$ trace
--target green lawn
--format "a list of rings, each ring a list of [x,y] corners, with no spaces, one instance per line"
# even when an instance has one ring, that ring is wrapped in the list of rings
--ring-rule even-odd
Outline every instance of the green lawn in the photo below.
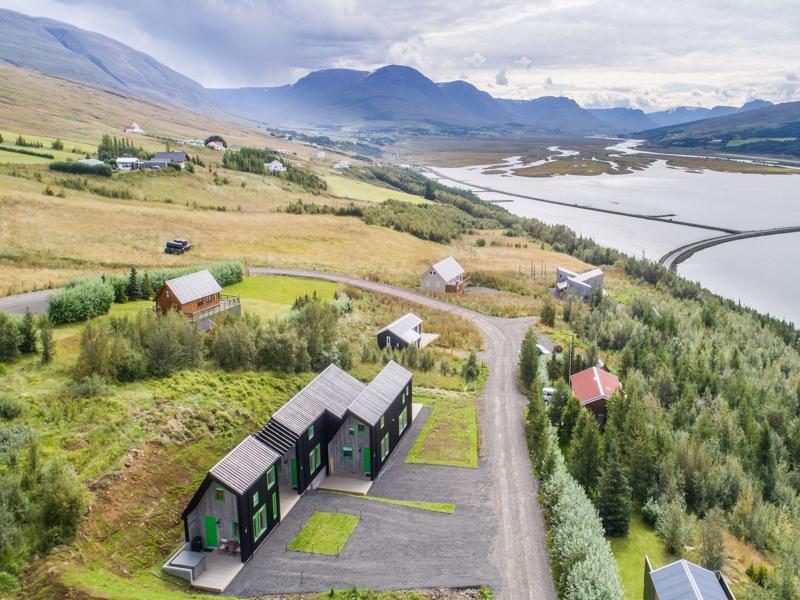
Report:
[[[415,204],[431,203],[423,197],[410,194],[401,191],[397,191],[348,178],[336,175],[327,175],[325,178],[328,188],[329,193],[336,196],[349,199],[371,202],[382,202],[388,199],[394,199]]]
[[[678,558],[672,555],[665,550],[661,541],[656,534],[643,520],[639,512],[631,515],[630,531],[626,537],[616,538],[609,538],[624,588],[626,600],[639,600],[643,597],[644,555],[648,556],[653,568],[658,568],[674,561]]]
[[[242,282],[226,287],[223,294],[236,295],[241,297],[243,311],[259,315],[263,318],[273,318],[287,313],[296,299],[306,294],[310,295],[315,292],[324,299],[332,299],[337,287],[337,283],[325,281],[281,276],[256,276],[245,278]]]
[[[343,549],[359,522],[360,518],[355,516],[341,513],[315,512],[307,522],[303,528],[288,546],[289,550],[321,554],[338,555]]]
[[[441,465],[472,468],[478,467],[478,428],[474,393],[468,392],[434,393],[415,391],[415,401],[432,408],[432,413],[407,456],[406,463]]]
[[[406,500],[369,496],[351,495],[354,497],[365,500],[383,503],[387,503],[417,509],[443,513],[451,514],[455,511],[456,505],[452,503],[441,503],[421,501]],[[340,492],[332,492],[350,496],[351,494]]]
[[[26,148],[34,151],[51,152],[50,148],[51,144],[57,138],[42,136],[32,135],[22,132],[14,132],[0,129],[0,135],[2,135],[4,145],[13,146],[20,133],[27,142],[41,142],[44,148]],[[97,146],[80,142],[71,141],[61,137],[64,144],[64,150],[69,153],[74,147],[83,153],[95,153],[97,150]]]

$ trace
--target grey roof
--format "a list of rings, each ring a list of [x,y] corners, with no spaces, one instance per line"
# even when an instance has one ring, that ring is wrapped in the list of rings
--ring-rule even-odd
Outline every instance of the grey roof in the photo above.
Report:
[[[303,435],[308,428],[323,412],[327,411],[333,414],[338,418],[343,418],[348,408],[365,387],[362,383],[335,365],[331,364],[311,382],[275,413],[272,418],[291,431],[298,435]]]
[[[255,436],[260,441],[267,444],[282,454],[284,454],[295,445],[300,436],[274,420],[270,420]]]
[[[153,157],[153,161],[167,161],[184,162],[189,159],[187,153],[183,152],[157,152]]]
[[[382,333],[387,331],[404,340],[409,343],[413,343],[422,336],[414,330],[424,321],[413,313],[408,313],[382,329],[377,333]]]
[[[656,591],[660,600],[729,600],[715,574],[715,573],[688,561],[682,559],[650,572],[650,575]]]
[[[94,166],[104,165],[105,163],[102,161],[97,159],[91,158],[87,158],[89,159],[81,159],[77,161],[79,163]]]
[[[350,406],[350,410],[355,416],[373,426],[377,423],[387,409],[412,379],[412,373],[407,370],[394,361],[390,361],[376,377],[361,393]]]
[[[165,282],[175,296],[182,304],[220,292],[223,290],[208,270],[203,270],[169,280]]]
[[[216,479],[240,495],[245,493],[265,472],[269,467],[279,460],[281,456],[276,451],[257,440],[252,436],[248,436],[221,460],[210,469],[209,473]]]
[[[450,256],[432,265],[432,267],[447,283],[461,275],[465,272],[459,263],[451,256]]]

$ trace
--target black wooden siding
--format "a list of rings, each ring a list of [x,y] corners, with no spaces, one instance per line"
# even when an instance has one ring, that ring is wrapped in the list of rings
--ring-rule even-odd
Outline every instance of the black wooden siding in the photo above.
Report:
[[[371,439],[372,468],[371,479],[375,479],[384,465],[389,459],[394,450],[411,425],[411,406],[413,399],[412,383],[410,381],[403,390],[390,405],[384,414],[384,429],[380,428],[380,422],[371,428],[370,440]],[[384,461],[381,457],[381,449],[380,444],[382,439],[387,432],[389,433],[389,453]],[[399,432],[399,415],[406,410],[407,420],[406,427],[402,433]]]

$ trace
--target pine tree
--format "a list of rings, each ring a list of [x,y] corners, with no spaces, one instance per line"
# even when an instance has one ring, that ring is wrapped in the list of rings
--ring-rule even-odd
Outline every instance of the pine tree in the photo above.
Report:
[[[567,402],[562,411],[558,428],[559,442],[562,448],[566,447],[572,437],[574,431],[581,414],[585,410],[577,399],[572,394],[568,389],[568,396]]]
[[[426,180],[425,184],[424,193],[424,197],[429,200],[436,200],[436,195],[433,184],[430,180]]]
[[[540,318],[542,323],[547,326],[552,327],[555,325],[555,321],[556,313],[555,305],[552,299],[548,297],[545,302],[541,309],[540,314]]]
[[[52,324],[48,316],[46,315],[39,320],[39,338],[41,349],[41,360],[42,364],[46,364],[52,361],[54,351],[54,344],[53,339]]]
[[[568,453],[569,459],[568,463],[570,471],[575,478],[584,488],[590,497],[594,496],[601,467],[601,435],[597,421],[593,414],[587,410],[581,410],[577,425],[573,433]]]
[[[142,295],[138,280],[137,272],[135,267],[131,265],[128,284],[126,290],[126,294],[129,300],[136,300],[142,297]]]
[[[630,523],[631,501],[631,490],[628,479],[617,448],[617,441],[612,437],[607,440],[607,447],[604,467],[599,480],[596,505],[601,517],[606,534],[612,536],[625,536],[628,532]]]
[[[140,291],[142,299],[148,299],[152,296],[153,292],[153,285],[149,274],[146,270],[142,278],[142,282]]]
[[[696,546],[701,565],[707,569],[714,571],[722,570],[727,565],[727,555],[724,535],[725,527],[725,517],[723,511],[718,508],[713,508],[698,525],[696,533]]]
[[[22,353],[32,353],[36,351],[36,328],[33,315],[29,307],[27,307],[24,318],[23,317],[21,332],[22,336],[19,348]]]
[[[526,389],[530,389],[535,382],[538,370],[538,357],[539,359],[537,344],[536,335],[532,328],[527,332],[522,344],[520,360],[520,375],[523,383]]]
[[[758,448],[759,466],[763,483],[763,496],[766,501],[774,501],[776,490],[777,466],[777,459],[772,439],[772,434],[768,425],[765,424],[762,430]]]
[[[541,391],[538,387],[534,387],[529,393],[528,411],[526,417],[526,431],[528,439],[529,450],[534,462],[534,467],[538,470],[544,451],[549,424]]]

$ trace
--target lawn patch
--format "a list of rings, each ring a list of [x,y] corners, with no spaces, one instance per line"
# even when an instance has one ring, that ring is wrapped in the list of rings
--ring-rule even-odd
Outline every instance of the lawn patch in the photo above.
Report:
[[[347,199],[379,203],[389,199],[394,199],[415,204],[431,204],[431,202],[420,196],[413,195],[408,193],[383,187],[337,175],[326,175],[325,179],[328,186],[328,192],[335,196]]]
[[[280,276],[254,276],[245,278],[242,282],[224,288],[224,294],[237,295],[241,297],[243,311],[255,314],[264,318],[272,318],[288,313],[297,298],[315,293],[324,300],[331,300],[336,292],[337,284],[333,282],[314,279]]]
[[[359,499],[408,507],[423,510],[451,514],[455,511],[456,505],[452,503],[442,503],[408,500],[404,500],[380,497],[355,495],[344,492],[331,492],[351,496]]]
[[[623,586],[626,600],[638,600],[642,598],[643,592],[643,580],[644,556],[648,555],[653,568],[659,568],[678,559],[666,551],[661,541],[656,534],[643,520],[640,514],[634,512],[631,516],[630,528],[628,536],[609,539]]]
[[[321,554],[338,555],[346,544],[359,522],[360,518],[355,516],[341,513],[315,512],[309,519],[303,528],[289,545],[288,550]]]
[[[449,393],[440,393],[434,394],[416,391],[414,400],[432,408],[432,413],[408,454],[406,462],[414,464],[427,464],[474,468],[478,467],[478,431],[475,394],[471,392]]]

